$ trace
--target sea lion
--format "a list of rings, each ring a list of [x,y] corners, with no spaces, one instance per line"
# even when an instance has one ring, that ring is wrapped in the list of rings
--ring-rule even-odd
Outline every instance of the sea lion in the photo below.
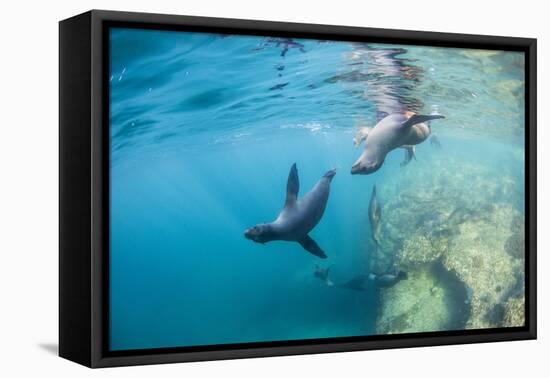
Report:
[[[324,282],[329,287],[334,285],[332,281],[330,280],[329,276],[329,272],[331,268],[333,265],[332,265],[327,268],[322,268],[318,265],[315,265],[314,277],[318,278]]]
[[[306,250],[314,255],[323,259],[327,257],[323,251],[317,244],[308,234],[319,222],[323,215],[328,200],[330,189],[330,184],[336,173],[335,169],[329,170],[303,198],[298,201],[299,181],[296,162],[291,167],[287,183],[287,191],[285,205],[274,222],[259,224],[245,230],[244,235],[247,238],[258,243],[264,243],[275,240],[293,241],[297,242]]]
[[[369,133],[372,129],[372,127],[360,127],[356,133],[353,139],[354,145],[355,147],[359,147],[362,142],[366,139]]]
[[[359,274],[350,280],[342,284],[339,284],[335,286],[339,288],[357,291],[364,291],[367,289],[367,285],[369,278],[369,276],[365,274]]]
[[[418,144],[425,140],[429,136],[431,131],[430,127],[427,124],[422,123],[412,126],[413,129],[409,141],[414,142]],[[401,167],[408,165],[412,159],[417,160],[416,156],[415,145],[404,145],[399,148],[403,148],[405,152],[404,159],[400,164]],[[353,138],[354,146],[359,147],[363,141],[367,138],[369,133],[372,129],[372,127],[360,127]],[[434,142],[435,132],[430,139],[432,146],[436,142],[440,148],[440,145],[436,138]]]
[[[394,285],[400,281],[408,278],[407,272],[402,271],[398,271],[394,273],[387,273],[378,275],[373,273],[368,275],[369,280],[374,282],[375,285],[379,287],[390,287]]]
[[[371,229],[371,235],[376,244],[379,245],[380,241],[381,226],[380,222],[381,214],[381,205],[377,199],[376,190],[376,185],[374,185],[369,203],[368,213]]]
[[[404,113],[396,113],[388,115],[379,122],[369,131],[365,139],[365,149],[359,158],[353,165],[351,169],[351,174],[369,174],[377,171],[382,165],[387,154],[391,151],[405,145],[415,145],[426,140],[430,133],[430,128],[424,122],[445,117],[441,115],[421,115],[411,112]]]

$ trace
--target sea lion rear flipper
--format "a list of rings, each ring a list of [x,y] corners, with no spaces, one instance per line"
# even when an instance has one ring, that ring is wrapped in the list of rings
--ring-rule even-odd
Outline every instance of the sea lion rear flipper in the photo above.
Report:
[[[432,120],[438,119],[445,118],[444,116],[435,114],[431,115],[424,115],[414,114],[409,117],[407,121],[402,124],[402,127],[411,127],[416,124],[421,123]]]
[[[285,203],[285,207],[296,203],[297,197],[299,190],[299,179],[297,170],[296,163],[294,163],[291,168],[289,174],[287,182],[287,193]]]
[[[326,255],[314,240],[308,235],[306,235],[302,240],[298,241],[301,246],[306,250],[316,256],[324,259],[327,257]]]

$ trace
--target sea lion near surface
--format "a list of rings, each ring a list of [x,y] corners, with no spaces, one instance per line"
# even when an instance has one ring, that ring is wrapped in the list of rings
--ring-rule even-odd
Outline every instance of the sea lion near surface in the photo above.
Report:
[[[377,197],[376,186],[374,184],[369,203],[368,215],[371,228],[371,235],[376,244],[378,245],[380,244],[381,224],[380,222],[381,218],[381,213],[382,209]]]
[[[404,160],[400,164],[401,168],[402,167],[409,164],[412,159],[417,160],[415,146],[413,145],[404,145],[399,148],[403,148],[405,153],[404,156]],[[360,127],[356,133],[353,138],[354,146],[359,147],[362,142],[367,138],[368,134],[372,129],[372,127]],[[421,124],[419,125],[414,125],[413,128],[417,129],[421,125],[425,124]],[[424,131],[415,130],[416,133],[420,134]],[[435,143],[431,141],[432,145]]]
[[[421,115],[411,112],[397,113],[388,115],[379,122],[372,129],[364,128],[360,129],[361,135],[355,138],[360,141],[365,140],[365,148],[359,158],[353,165],[351,169],[351,174],[363,174],[365,175],[376,172],[382,165],[387,154],[391,151],[399,147],[416,145],[426,140],[430,134],[430,128],[425,122],[446,117],[437,114],[429,115]]]
[[[333,265],[330,266],[326,268],[323,268],[316,264],[315,266],[314,277],[318,278],[326,284],[326,286],[332,286],[335,284],[330,280],[329,275],[330,269],[331,269]]]
[[[264,243],[276,240],[291,241],[297,242],[306,250],[314,255],[323,259],[327,257],[323,250],[317,244],[308,234],[319,222],[323,215],[329,196],[331,182],[336,173],[335,168],[326,172],[311,190],[298,201],[299,183],[298,172],[295,162],[291,167],[287,182],[287,190],[285,203],[283,208],[276,219],[272,222],[259,224],[245,230],[244,235],[246,238],[258,243]]]

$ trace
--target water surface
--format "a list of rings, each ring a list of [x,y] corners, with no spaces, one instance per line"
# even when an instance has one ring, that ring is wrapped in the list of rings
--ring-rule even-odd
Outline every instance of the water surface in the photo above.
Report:
[[[371,239],[367,210],[372,187],[376,182],[383,204],[399,195],[397,180],[408,187],[423,187],[417,176],[470,168],[472,177],[453,182],[453,189],[479,198],[479,202],[500,203],[523,212],[524,77],[523,54],[510,52],[358,43],[127,29],[111,30],[110,91],[111,199],[110,284],[110,347],[114,350],[370,335],[377,333],[376,321],[380,314],[381,298],[378,288],[357,292],[327,287],[313,276],[314,265],[332,266],[332,280],[340,283],[373,269],[372,259],[377,250]],[[288,170],[297,162],[303,196],[329,168],[338,168],[324,217],[311,234],[330,258],[322,261],[303,250],[297,243],[279,242],[258,245],[242,237],[246,227],[275,219],[284,202]],[[427,141],[417,147],[417,161],[401,168],[402,151],[391,152],[380,171],[368,176],[350,176],[349,169],[362,150],[353,147],[352,138],[358,126],[372,126],[387,113],[407,111],[444,114],[447,119],[431,123],[444,148],[434,150]],[[469,193],[475,180],[499,184],[512,181],[512,190],[501,194]],[[391,255],[398,250],[400,241],[380,252]],[[460,329],[464,324],[448,324],[449,329]]]

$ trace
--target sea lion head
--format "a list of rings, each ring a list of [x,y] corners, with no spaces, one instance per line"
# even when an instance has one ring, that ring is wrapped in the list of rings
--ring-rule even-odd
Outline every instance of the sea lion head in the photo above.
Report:
[[[360,174],[367,175],[375,172],[383,165],[384,159],[379,156],[379,154],[374,153],[366,149],[359,158],[353,165],[351,169],[351,175]]]
[[[274,234],[272,224],[263,223],[262,224],[258,224],[252,227],[245,230],[244,234],[245,238],[253,241],[259,243],[265,243],[269,241],[273,240]]]

